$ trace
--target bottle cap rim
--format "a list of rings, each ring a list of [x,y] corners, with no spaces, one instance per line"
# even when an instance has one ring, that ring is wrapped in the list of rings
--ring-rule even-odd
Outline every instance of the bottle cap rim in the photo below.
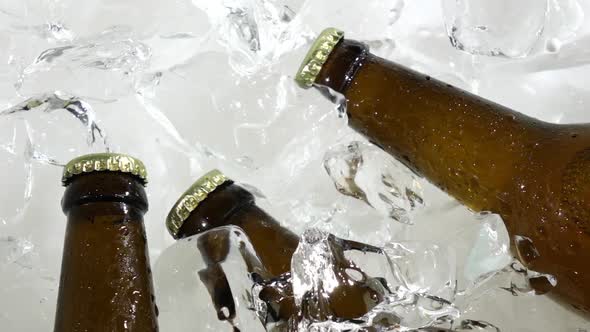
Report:
[[[344,36],[344,32],[335,28],[327,28],[319,35],[311,47],[303,61],[296,75],[295,80],[299,86],[306,89],[312,87],[322,67],[326,62],[328,57],[332,52],[334,48]]]
[[[138,177],[142,182],[144,186],[147,184],[147,171],[145,166],[141,160],[125,154],[115,153],[98,153],[85,155],[75,158],[65,165],[62,177],[62,183],[65,187],[69,180],[76,175],[86,173],[106,171],[129,173]]]
[[[202,202],[206,199],[208,195],[224,183],[230,180],[225,175],[216,169],[209,172],[200,178],[184,192],[174,205],[168,215],[166,221],[167,229],[174,238],[178,238],[178,233],[184,222],[199,205]]]

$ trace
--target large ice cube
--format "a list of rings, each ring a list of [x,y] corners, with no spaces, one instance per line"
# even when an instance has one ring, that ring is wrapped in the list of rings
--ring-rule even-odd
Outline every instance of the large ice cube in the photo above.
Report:
[[[297,21],[292,22],[303,0],[280,1],[258,0],[226,0],[214,2],[201,0],[193,0],[193,3],[207,13],[212,26],[211,32],[207,37],[210,47],[214,49],[216,44],[222,46],[230,56],[230,64],[235,71],[241,74],[251,74],[263,67],[277,61],[281,55],[298,47],[305,43]]]
[[[510,240],[508,232],[500,216],[489,214],[484,214],[480,216],[481,227],[479,233],[467,259],[463,274],[466,280],[470,283],[474,283],[483,277],[503,269],[512,261],[512,257],[510,253]]]
[[[456,260],[454,250],[444,245],[417,242],[390,243],[384,248],[390,262],[395,278],[399,285],[411,292],[419,294],[428,294],[451,302],[455,299],[456,285]]]
[[[117,27],[82,40],[77,40],[77,44],[66,44],[44,50],[34,61],[23,69],[20,80],[17,85],[18,91],[24,95],[33,95],[43,93],[48,90],[62,90],[80,96],[107,100],[134,93],[136,82],[148,62],[151,55],[150,49],[144,44],[132,38],[132,31]],[[59,79],[68,76],[67,80]],[[88,76],[93,76],[89,81]]]
[[[0,192],[0,200],[2,203],[0,206],[0,231],[4,225],[18,221],[22,216],[31,196],[31,190],[33,179],[31,161],[26,150],[30,151],[31,143],[28,138],[24,124],[22,121],[15,119],[7,119],[0,116],[0,166],[2,170],[0,173],[0,182],[4,188]]]
[[[0,112],[0,120],[9,121],[16,119],[23,119],[28,141],[28,150],[29,158],[45,163],[57,165],[63,165],[75,157],[84,154],[98,151],[103,152],[108,149],[106,139],[106,132],[99,127],[96,118],[96,114],[89,103],[77,97],[58,91],[58,92],[37,95]]]
[[[317,34],[326,27],[336,27],[345,31],[352,38],[361,39],[365,41],[392,43],[391,37],[391,33],[395,28],[394,24],[397,21],[404,6],[404,0],[376,1],[364,1],[347,0],[334,3],[327,1],[306,1],[301,10],[300,15],[306,24]]]
[[[154,277],[156,286],[157,302],[160,314],[159,318],[161,329],[165,331],[265,331],[264,326],[258,317],[253,305],[252,290],[254,286],[253,275],[260,271],[261,264],[247,237],[240,228],[233,227],[224,227],[215,229],[195,236],[180,240],[164,251],[156,263]]]
[[[402,223],[412,224],[412,212],[424,206],[422,181],[405,166],[385,153],[372,145],[358,141],[354,141],[346,144],[342,144],[332,147],[326,154],[324,158],[324,167],[333,180],[338,191],[344,194],[364,201],[375,208],[386,216]]]
[[[445,16],[445,21],[450,39],[454,46],[461,50],[476,54],[512,57],[524,57],[528,54],[535,44],[543,31],[548,9],[548,0],[522,0],[517,2],[508,0],[443,0],[443,5]]]
[[[61,30],[66,29],[75,37],[83,38],[117,26],[133,30],[136,37],[144,37],[159,33],[164,34],[169,34],[177,31],[188,32],[204,23],[202,17],[195,16],[195,12],[200,11],[192,6],[191,0],[178,0],[172,5],[153,0],[140,1],[132,0],[123,3],[109,0],[90,0],[83,3],[74,0],[48,1],[24,0],[26,1],[9,0],[4,1],[0,10],[1,15],[6,15],[12,26],[18,24],[22,27],[37,27],[48,23],[61,26]]]
[[[46,270],[41,262],[43,258],[39,250],[29,237],[14,236],[0,225],[0,282],[3,286],[0,290],[0,297],[7,300],[0,301],[0,321],[3,329],[14,331],[36,331],[52,329],[53,315],[58,284],[58,280],[53,273]]]
[[[284,65],[261,71],[248,77],[242,77],[234,72],[230,65],[228,56],[218,52],[209,52],[192,59],[187,63],[162,73],[157,86],[152,90],[142,93],[147,106],[160,112],[190,145],[204,145],[224,159],[244,161],[249,160],[245,165],[249,169],[259,169],[266,165],[273,165],[275,170],[280,169],[281,174],[296,174],[314,158],[320,156],[324,152],[317,147],[338,138],[332,136],[315,134],[321,132],[339,132],[346,128],[345,122],[332,112],[330,106],[323,108],[318,105],[321,99],[312,97],[310,102],[300,97],[303,92],[298,89],[290,77],[289,68]],[[250,91],[248,95],[241,95],[246,90]],[[219,135],[219,128],[224,128],[223,132]],[[213,88],[222,85],[223,89]],[[236,100],[235,95],[243,96]]]
[[[528,270],[515,260],[509,266],[480,283],[477,288],[473,289],[468,293],[461,295],[457,302],[463,311],[461,319],[470,320],[479,320],[492,323],[501,331],[523,331],[527,332],[542,331],[568,331],[577,332],[588,327],[587,319],[577,313],[567,306],[546,295],[537,295],[531,287],[530,278],[535,278],[538,274]],[[488,331],[496,331],[492,329]]]

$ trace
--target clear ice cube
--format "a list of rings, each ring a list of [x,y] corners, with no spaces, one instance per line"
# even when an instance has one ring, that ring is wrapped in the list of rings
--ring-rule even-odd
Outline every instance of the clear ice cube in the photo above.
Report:
[[[59,91],[52,93],[38,95],[30,98],[0,112],[0,120],[11,121],[22,118],[26,130],[27,142],[27,153],[29,158],[38,162],[56,165],[63,165],[75,157],[84,154],[94,152],[105,152],[108,148],[105,131],[99,127],[95,112],[89,103],[77,97]]]
[[[46,1],[27,0],[23,1],[16,1],[10,0],[3,3],[5,11],[8,17],[26,27],[33,26],[40,26],[46,23],[57,24],[70,31],[74,38],[84,38],[114,27],[123,27],[134,31],[134,36],[144,38],[160,33],[165,35],[178,31],[189,32],[203,23],[203,19],[196,14],[199,10],[195,8],[190,0],[178,0],[172,5],[153,0],[130,0],[123,3],[111,0],[89,0],[82,3],[74,0]]]
[[[47,330],[52,326],[54,309],[58,283],[57,278],[43,267],[42,259],[44,258],[29,236],[9,235],[13,233],[0,225],[0,282],[3,286],[0,290],[0,298],[9,300],[0,301],[0,321],[3,329],[14,331],[32,331]],[[36,308],[33,310],[26,310],[25,308]]]
[[[254,286],[253,275],[260,271],[261,264],[246,235],[238,227],[223,227],[180,240],[163,252],[155,264],[154,275],[160,326],[163,331],[265,331],[264,326],[258,317],[252,296]]]
[[[424,207],[422,181],[405,166],[385,153],[372,145],[358,141],[348,143],[335,146],[328,151],[324,158],[324,167],[334,182],[337,190],[341,193],[364,201],[385,215],[401,223],[412,224],[412,213]]]
[[[388,244],[384,249],[388,257],[396,279],[399,283],[399,285],[411,292],[421,294],[428,294],[451,302],[455,299],[457,266],[456,261],[455,254],[452,248],[442,245],[419,242],[402,242]]]
[[[307,25],[316,33],[318,33],[327,27],[335,27],[346,32],[350,38],[360,39],[364,41],[375,42],[392,43],[391,35],[397,21],[404,7],[404,0],[376,1],[366,1],[344,0],[337,3],[333,3],[329,1],[306,1],[299,14]]]
[[[589,9],[587,2],[576,0],[548,0],[548,12],[544,30],[541,37],[534,50],[534,54],[553,55],[561,52],[563,45],[567,51],[571,46],[575,47],[581,38],[580,32],[584,30],[585,18]],[[561,61],[559,62],[575,65],[576,61]],[[551,61],[543,61],[546,66],[551,66]]]
[[[1,231],[4,225],[16,223],[21,219],[31,197],[31,193],[33,181],[33,175],[31,161],[26,154],[30,149],[31,143],[26,134],[26,130],[23,122],[19,120],[13,119],[10,121],[0,116],[0,167],[2,170],[0,173],[0,182],[3,188],[0,192],[0,227],[0,233],[7,234]]]
[[[80,96],[102,100],[110,100],[133,93],[138,80],[150,58],[151,52],[148,46],[141,42],[132,38],[132,32],[124,28],[117,27],[82,40],[76,40],[77,44],[66,44],[44,50],[34,61],[23,69],[17,88],[20,94],[29,96],[55,90],[60,90]],[[67,80],[59,79],[68,76]],[[92,79],[88,79],[90,75]]]
[[[468,293],[461,294],[456,303],[462,310],[461,318],[475,327],[479,326],[472,321],[487,322],[493,327],[480,328],[484,331],[494,332],[496,328],[502,331],[577,331],[578,328],[588,326],[585,318],[573,311],[567,306],[546,295],[541,295],[533,289],[533,285],[540,282],[550,284],[552,278],[526,269],[519,261],[513,261],[510,265],[486,279]]]
[[[486,276],[503,269],[512,262],[512,256],[510,250],[510,238],[507,230],[501,217],[493,214],[481,214],[479,220],[481,224],[479,233],[467,259],[463,273],[466,280],[470,283],[476,283]]]
[[[222,46],[230,56],[230,64],[235,71],[243,75],[248,75],[254,73],[260,68],[276,62],[281,55],[304,44],[306,40],[302,37],[297,24],[293,20],[303,0],[299,1],[239,0],[226,0],[215,2],[196,0],[192,2],[207,14],[212,27],[206,39],[216,42],[209,47],[215,48],[215,44]]]
[[[548,0],[523,0],[519,1],[503,0],[442,0],[447,31],[452,44],[457,48],[473,54],[477,54],[493,56],[502,56],[514,58],[527,56],[541,35],[543,31],[548,11]]]

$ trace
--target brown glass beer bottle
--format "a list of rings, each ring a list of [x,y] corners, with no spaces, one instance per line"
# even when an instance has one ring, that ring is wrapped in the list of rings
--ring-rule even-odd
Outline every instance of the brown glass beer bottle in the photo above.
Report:
[[[524,115],[374,55],[361,43],[343,38],[343,33],[334,29],[327,29],[318,38],[301,67],[296,79],[303,88],[314,86],[325,92],[330,89],[345,96],[350,127],[367,137],[372,142],[475,211],[491,211],[501,215],[514,241],[514,248],[523,264],[535,271],[555,276],[558,284],[551,291],[578,308],[590,312],[590,162],[590,124],[550,124]]]
[[[299,243],[298,236],[281,226],[279,222],[256,205],[254,196],[248,191],[227,178],[216,169],[202,177],[181,196],[171,211],[167,219],[167,227],[174,238],[183,238],[198,234],[218,227],[232,225],[240,227],[249,238],[263,266],[268,272],[267,278],[280,278],[291,271],[291,259]],[[341,273],[341,286],[332,292],[329,303],[331,313],[339,318],[348,319],[360,317],[381,301],[371,288],[349,278],[345,273]],[[297,313],[289,287],[282,292],[268,288],[260,295],[275,303],[277,319],[287,320]],[[216,251],[227,251],[227,246],[220,245],[222,239],[212,240],[218,232],[199,241],[199,248],[202,253],[208,252],[211,257],[207,271],[214,271],[224,253]],[[351,264],[342,256],[336,265],[340,265],[343,271]],[[209,275],[207,279],[217,281],[220,287],[225,283]],[[210,290],[211,294],[224,294],[223,290]]]
[[[107,153],[82,156],[73,160],[66,165],[62,181],[66,188],[62,201],[62,208],[67,217],[67,223],[54,331],[58,332],[105,331],[158,331],[156,308],[143,217],[149,207],[144,187],[146,180],[146,169],[141,161],[125,155]]]

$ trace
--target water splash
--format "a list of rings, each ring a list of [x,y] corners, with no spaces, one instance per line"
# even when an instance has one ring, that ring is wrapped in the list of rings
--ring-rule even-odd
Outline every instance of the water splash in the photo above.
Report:
[[[451,302],[455,288],[453,283],[454,271],[447,280],[442,281],[435,279],[444,273],[430,271],[427,275],[437,275],[429,278],[421,269],[434,266],[446,270],[455,263],[444,264],[449,255],[435,247],[421,253],[421,246],[394,244],[390,247],[380,248],[337,238],[330,234],[316,229],[309,229],[303,235],[299,246],[292,259],[292,278],[295,301],[300,311],[297,320],[291,322],[293,330],[302,331],[354,331],[369,328],[381,331],[403,331],[431,326],[439,322],[450,321],[459,317],[460,312]],[[424,254],[422,262],[417,258]]]

